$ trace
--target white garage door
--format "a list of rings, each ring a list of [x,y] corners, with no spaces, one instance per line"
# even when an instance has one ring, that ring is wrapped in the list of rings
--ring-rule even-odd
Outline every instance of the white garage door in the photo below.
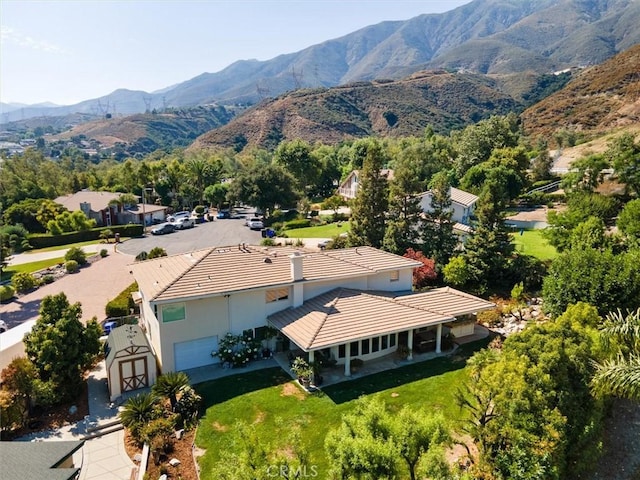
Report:
[[[219,362],[219,358],[211,356],[211,352],[218,350],[218,336],[212,336],[191,341],[176,343],[174,345],[175,371],[179,371],[213,364]]]

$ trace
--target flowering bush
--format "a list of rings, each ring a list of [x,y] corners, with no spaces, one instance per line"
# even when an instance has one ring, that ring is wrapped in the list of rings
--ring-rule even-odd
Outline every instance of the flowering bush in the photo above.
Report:
[[[252,360],[257,358],[261,349],[261,343],[252,336],[247,334],[243,335],[234,335],[228,332],[220,341],[218,351],[212,352],[212,356],[219,357],[221,362],[235,367],[242,366],[246,366]]]

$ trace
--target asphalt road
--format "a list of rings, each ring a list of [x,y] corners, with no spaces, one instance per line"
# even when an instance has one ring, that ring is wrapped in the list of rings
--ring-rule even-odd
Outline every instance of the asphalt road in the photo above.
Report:
[[[262,239],[260,231],[252,231],[245,224],[245,217],[235,219],[218,219],[200,224],[191,229],[179,230],[173,233],[162,235],[152,235],[148,233],[144,238],[134,238],[122,243],[118,247],[118,251],[135,256],[144,251],[148,252],[155,247],[164,248],[169,255],[177,254],[210,247],[233,246],[243,243],[258,245]]]

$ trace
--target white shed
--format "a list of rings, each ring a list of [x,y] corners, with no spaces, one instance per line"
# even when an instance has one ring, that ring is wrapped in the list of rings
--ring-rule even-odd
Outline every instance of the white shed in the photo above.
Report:
[[[155,383],[157,372],[155,358],[146,337],[138,325],[124,325],[114,329],[110,332],[107,340],[106,361],[110,401],[114,401],[123,393],[151,386]]]

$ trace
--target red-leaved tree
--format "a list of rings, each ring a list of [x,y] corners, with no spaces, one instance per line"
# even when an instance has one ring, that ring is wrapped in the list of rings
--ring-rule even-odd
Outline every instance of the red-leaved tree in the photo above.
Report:
[[[422,262],[423,266],[415,268],[413,274],[413,284],[416,289],[421,289],[431,284],[437,277],[437,273],[435,267],[435,260],[428,258],[420,251],[416,251],[409,247],[403,256],[415,260]]]

